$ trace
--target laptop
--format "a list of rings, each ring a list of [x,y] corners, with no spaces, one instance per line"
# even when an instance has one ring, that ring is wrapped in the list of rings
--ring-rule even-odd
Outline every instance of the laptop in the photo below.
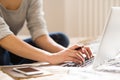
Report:
[[[112,7],[107,21],[105,27],[102,38],[100,42],[99,48],[97,53],[96,54],[93,64],[93,69],[98,70],[109,71],[109,70],[113,71],[116,70],[120,70],[120,56],[119,57],[120,53],[120,7]],[[116,64],[119,65],[119,66],[116,66]]]
[[[71,62],[68,63],[68,62],[62,65],[62,66],[67,67],[83,67],[88,65],[89,64],[93,63],[93,69],[98,69],[98,67],[103,66],[101,65],[106,64],[106,66],[102,67],[100,67],[105,69],[105,67],[107,68],[111,70],[111,67],[113,70],[113,66],[116,66],[116,65],[112,65],[112,63],[113,64],[117,63],[118,66],[118,63],[117,61],[120,61],[120,56],[118,59],[117,55],[118,56],[120,52],[120,7],[112,7],[110,13],[108,17],[108,19],[106,23],[102,38],[100,42],[99,49],[98,47],[98,52],[96,54],[95,58],[93,58],[89,60],[86,61],[84,65],[81,65]],[[111,64],[112,66],[111,66],[108,68],[109,64],[110,66]],[[120,64],[119,65],[120,67]]]

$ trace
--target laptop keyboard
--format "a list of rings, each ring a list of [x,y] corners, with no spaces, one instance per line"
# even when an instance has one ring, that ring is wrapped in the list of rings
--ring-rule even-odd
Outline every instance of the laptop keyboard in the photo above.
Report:
[[[84,64],[80,64],[73,62],[67,62],[61,65],[61,66],[66,67],[82,67],[87,66],[93,63],[94,57],[93,57],[89,59],[86,59]]]

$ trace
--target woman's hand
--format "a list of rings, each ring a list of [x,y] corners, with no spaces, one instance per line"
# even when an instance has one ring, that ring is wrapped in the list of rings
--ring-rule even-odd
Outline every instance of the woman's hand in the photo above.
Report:
[[[51,56],[49,62],[52,64],[57,64],[62,63],[68,61],[72,61],[76,63],[80,63],[80,64],[84,63],[85,59],[85,58],[89,59],[93,56],[91,51],[89,47],[79,46],[80,45],[75,45],[71,47],[56,53],[52,55]]]

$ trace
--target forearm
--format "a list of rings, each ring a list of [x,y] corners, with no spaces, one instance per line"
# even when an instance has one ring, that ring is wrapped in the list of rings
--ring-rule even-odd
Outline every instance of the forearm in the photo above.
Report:
[[[38,44],[39,47],[50,52],[54,52],[53,53],[66,49],[64,47],[58,44],[54,41],[48,36],[46,35],[42,35],[44,36],[41,36],[35,40],[35,43]]]
[[[19,39],[15,36],[14,35],[10,35],[0,40],[0,46],[13,53],[19,56],[30,59],[37,61],[47,61],[48,63],[49,59],[48,61],[50,54],[51,56],[51,54],[47,52],[36,48],[31,46],[32,45],[30,45]]]

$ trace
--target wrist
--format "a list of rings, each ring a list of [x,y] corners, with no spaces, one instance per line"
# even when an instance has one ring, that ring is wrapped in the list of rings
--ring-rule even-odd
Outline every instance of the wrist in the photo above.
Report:
[[[55,53],[47,56],[50,56],[46,59],[49,60],[47,62],[51,64],[58,64],[57,61],[58,61],[57,56]]]

